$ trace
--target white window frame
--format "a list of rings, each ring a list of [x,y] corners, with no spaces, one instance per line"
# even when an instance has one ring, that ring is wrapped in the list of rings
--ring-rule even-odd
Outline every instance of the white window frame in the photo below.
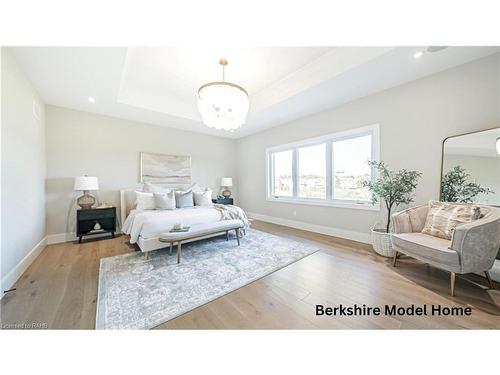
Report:
[[[372,135],[372,160],[379,160],[380,152],[380,142],[379,125],[376,124],[334,133],[323,136],[277,146],[266,148],[266,200],[272,202],[276,202],[322,206],[336,207],[380,211],[380,202],[372,206],[371,202],[351,200],[335,199],[333,197],[333,160],[332,146],[334,142],[368,135]],[[299,169],[298,162],[298,149],[304,147],[312,146],[325,143],[326,171],[326,199],[318,198],[306,198],[298,196]],[[270,174],[274,173],[272,153],[290,150],[293,152],[292,164],[293,196],[273,196],[273,191],[274,177]],[[372,170],[372,179],[375,177]]]

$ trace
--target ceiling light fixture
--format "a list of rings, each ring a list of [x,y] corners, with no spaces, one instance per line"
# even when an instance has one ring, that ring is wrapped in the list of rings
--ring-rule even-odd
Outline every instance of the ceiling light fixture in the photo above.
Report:
[[[230,131],[237,129],[244,124],[249,108],[249,101],[248,94],[245,89],[238,85],[229,82],[225,82],[225,68],[229,62],[225,59],[221,58],[218,63],[222,66],[222,81],[210,82],[201,86],[198,91],[198,108],[203,121],[208,127]]]
[[[94,102],[95,104],[95,98],[94,97],[90,97],[89,96],[88,101],[93,104]]]
[[[416,59],[418,59],[422,57],[424,53],[423,51],[418,51],[414,53],[413,57]]]

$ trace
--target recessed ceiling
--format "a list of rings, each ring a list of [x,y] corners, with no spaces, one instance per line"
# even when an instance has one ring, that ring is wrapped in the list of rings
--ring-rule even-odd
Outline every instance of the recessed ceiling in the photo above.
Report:
[[[29,77],[47,104],[87,111],[136,121],[233,138],[239,138],[343,103],[483,57],[500,51],[499,47],[450,47],[434,53],[426,53],[417,60],[413,58],[415,52],[426,47],[300,47],[230,48],[144,47],[15,47],[14,51],[19,64]],[[249,93],[250,109],[246,124],[235,132],[227,132],[206,127],[201,121],[197,108],[197,90],[204,83],[221,79],[221,69],[217,62],[222,56],[230,61],[226,71],[226,80],[243,86]],[[95,98],[94,102],[89,101],[89,97]]]

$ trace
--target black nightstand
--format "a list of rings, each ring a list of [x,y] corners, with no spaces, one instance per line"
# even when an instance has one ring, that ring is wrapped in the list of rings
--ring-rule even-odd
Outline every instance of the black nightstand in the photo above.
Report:
[[[229,205],[233,205],[233,198],[215,198],[217,199],[212,199],[212,202],[218,204]]]
[[[77,237],[79,237],[79,243],[81,243],[83,236],[100,234],[105,233],[110,233],[114,239],[116,228],[116,207],[109,207],[107,208],[83,209],[77,209]],[[97,230],[93,229],[98,222],[102,229]]]

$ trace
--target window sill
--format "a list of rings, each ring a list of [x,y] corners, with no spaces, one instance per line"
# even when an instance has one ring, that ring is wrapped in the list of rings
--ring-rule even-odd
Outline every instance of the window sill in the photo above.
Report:
[[[331,207],[351,209],[355,209],[371,211],[380,211],[380,204],[373,205],[370,203],[357,203],[349,201],[349,202],[334,201],[332,200],[308,199],[294,198],[282,197],[278,198],[272,197],[267,197],[266,200],[272,202],[295,204],[307,205],[318,206]]]

